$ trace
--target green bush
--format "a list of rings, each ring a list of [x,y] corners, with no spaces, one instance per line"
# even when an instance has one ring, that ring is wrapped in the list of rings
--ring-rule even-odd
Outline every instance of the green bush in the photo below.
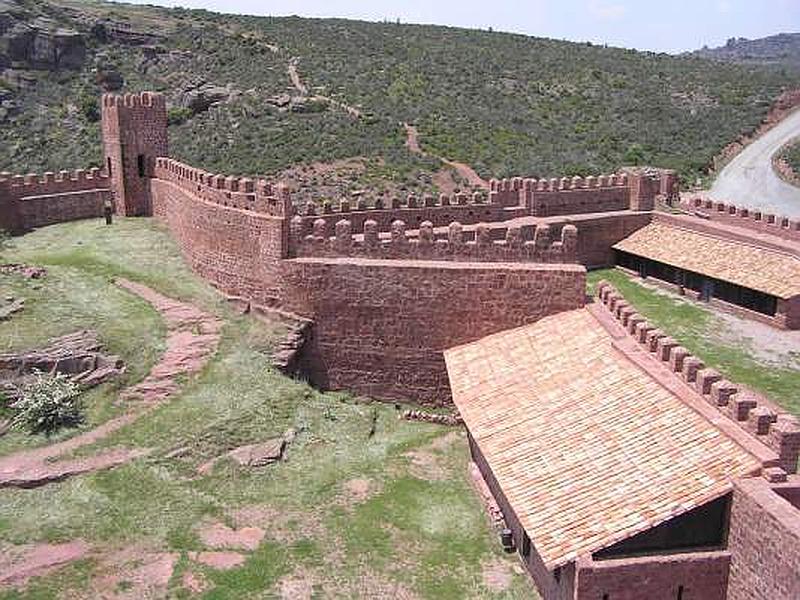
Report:
[[[168,125],[180,125],[184,123],[192,116],[192,112],[189,108],[183,107],[173,107],[168,109],[167,114]]]
[[[78,102],[79,110],[82,116],[90,123],[97,123],[100,119],[100,113],[97,96],[86,94],[88,95],[80,95]]]
[[[27,431],[32,434],[43,433],[48,435],[63,427],[79,425],[84,419],[79,394],[79,387],[67,376],[61,373],[51,375],[38,371],[34,375],[33,381],[24,386],[21,397],[10,406],[16,412],[11,423],[15,428]]]

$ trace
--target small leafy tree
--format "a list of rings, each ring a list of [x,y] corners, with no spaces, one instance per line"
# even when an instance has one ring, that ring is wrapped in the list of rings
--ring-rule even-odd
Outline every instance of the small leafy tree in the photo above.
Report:
[[[16,411],[11,424],[16,428],[28,431],[33,434],[42,433],[49,435],[62,427],[79,425],[83,420],[82,406],[79,397],[80,391],[78,386],[67,376],[61,373],[51,375],[36,370],[33,381],[24,386],[20,397],[10,407]]]

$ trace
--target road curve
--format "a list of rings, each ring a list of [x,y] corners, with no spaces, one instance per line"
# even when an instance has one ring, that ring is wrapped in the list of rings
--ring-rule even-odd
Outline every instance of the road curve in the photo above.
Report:
[[[791,217],[800,217],[800,189],[781,180],[772,168],[772,157],[784,144],[800,136],[800,110],[796,110],[774,127],[746,147],[729,163],[722,170],[711,187],[709,196],[714,199]]]

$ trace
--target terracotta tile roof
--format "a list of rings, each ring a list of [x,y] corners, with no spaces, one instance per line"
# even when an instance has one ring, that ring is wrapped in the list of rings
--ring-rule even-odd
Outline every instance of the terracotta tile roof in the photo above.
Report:
[[[702,274],[786,299],[800,294],[800,259],[775,251],[725,239],[670,225],[656,222],[642,228],[613,246],[617,249],[676,267]]]
[[[611,337],[585,308],[548,317],[528,326],[502,332],[444,352],[455,404],[508,500],[546,565],[551,569],[620,541],[727,493],[734,478],[757,472],[761,463],[613,348]]]

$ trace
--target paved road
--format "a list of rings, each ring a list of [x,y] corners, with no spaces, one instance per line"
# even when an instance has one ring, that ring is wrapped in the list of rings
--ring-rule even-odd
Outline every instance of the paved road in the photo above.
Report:
[[[793,113],[772,129],[749,145],[723,169],[713,184],[709,194],[713,199],[753,208],[760,208],[767,211],[792,217],[800,217],[800,188],[787,184],[779,178],[772,168],[771,158],[784,144],[794,138],[800,137],[800,110]]]

